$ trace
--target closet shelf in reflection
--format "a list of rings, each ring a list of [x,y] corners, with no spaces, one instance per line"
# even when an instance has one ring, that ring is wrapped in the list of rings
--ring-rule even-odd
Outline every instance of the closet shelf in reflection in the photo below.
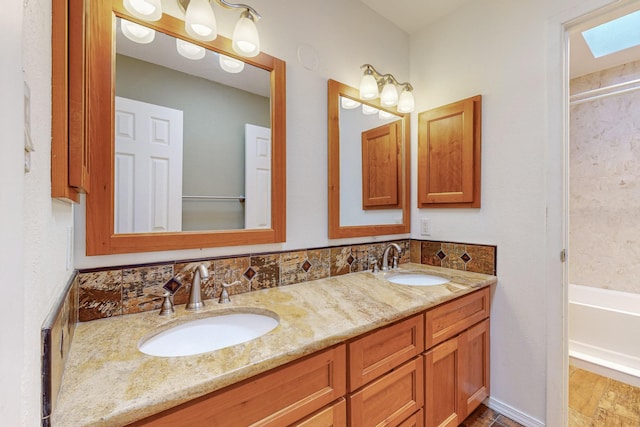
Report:
[[[209,200],[213,201],[218,200],[237,200],[241,203],[245,203],[245,196],[197,196],[187,195],[182,197],[183,200]]]

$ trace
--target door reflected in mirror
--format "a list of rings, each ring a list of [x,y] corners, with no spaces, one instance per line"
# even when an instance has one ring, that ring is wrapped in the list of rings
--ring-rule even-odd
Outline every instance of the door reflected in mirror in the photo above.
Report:
[[[187,44],[182,40],[157,31],[151,43],[143,44],[131,42],[120,30],[123,20],[118,17],[116,36],[115,94],[114,225],[115,233],[136,233],[252,229],[269,228],[271,223],[271,125],[270,72],[197,46]],[[228,68],[238,62],[242,67]],[[202,49],[197,55],[189,50]]]
[[[358,90],[330,79],[328,83],[329,154],[329,238],[339,238],[410,233],[409,195],[409,116],[381,106],[378,101],[360,101]]]

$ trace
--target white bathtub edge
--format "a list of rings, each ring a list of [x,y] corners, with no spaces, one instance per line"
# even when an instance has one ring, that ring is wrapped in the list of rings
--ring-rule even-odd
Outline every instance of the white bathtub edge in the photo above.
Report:
[[[574,341],[570,340],[569,345],[570,364],[574,366],[636,387],[640,387],[640,370],[611,361],[612,357],[608,356],[613,352]],[[615,358],[620,361],[620,356],[625,356],[615,352]],[[606,354],[607,356],[597,358],[596,354]],[[637,360],[627,363],[633,365],[638,363]]]

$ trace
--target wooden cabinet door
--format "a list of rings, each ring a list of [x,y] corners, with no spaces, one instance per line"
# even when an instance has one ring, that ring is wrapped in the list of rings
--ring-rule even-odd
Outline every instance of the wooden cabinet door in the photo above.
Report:
[[[419,410],[424,405],[424,370],[422,357],[417,357],[364,387],[349,397],[350,415],[350,425],[354,427],[371,426],[398,426],[412,414]]]
[[[401,147],[402,135],[401,120],[362,132],[362,179],[363,209],[379,209],[400,208],[401,202],[400,191],[402,180],[400,176],[402,169]]]
[[[298,422],[294,423],[291,427],[347,427],[346,410],[346,399],[341,399],[341,400],[327,408],[324,409]]]
[[[459,383],[460,403],[460,413],[462,420],[472,413],[489,394],[490,390],[490,383],[489,372],[490,360],[489,339],[490,321],[487,319],[470,328],[458,336],[460,353],[460,379]]]
[[[430,427],[451,427],[458,426],[463,420],[459,414],[460,401],[458,392],[459,376],[459,364],[460,354],[458,337],[454,337],[435,347],[425,353],[425,426]]]
[[[480,95],[424,112],[419,114],[418,135],[418,207],[465,207],[476,208],[480,207],[480,162],[481,97]]]
[[[220,427],[253,426],[278,426],[289,425],[340,398],[346,393],[346,345],[340,345],[256,377],[195,400],[132,424],[132,426],[165,426],[169,427],[214,426]]]

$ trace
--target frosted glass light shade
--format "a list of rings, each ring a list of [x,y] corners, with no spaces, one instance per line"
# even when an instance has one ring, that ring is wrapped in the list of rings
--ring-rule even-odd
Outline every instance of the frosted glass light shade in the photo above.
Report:
[[[370,106],[366,104],[362,104],[362,110],[363,114],[368,115],[372,115],[378,113],[379,110],[377,108]]]
[[[124,35],[130,40],[137,43],[142,44],[146,44],[150,43],[154,40],[155,36],[155,30],[151,29],[135,23],[122,19],[121,22],[121,30]]]
[[[369,74],[364,74],[361,80],[360,87],[360,98],[369,100],[372,99],[376,99],[379,95],[377,82],[373,75]]]
[[[383,120],[387,120],[395,118],[398,118],[393,114],[383,110],[379,110],[379,119]]]
[[[213,41],[217,36],[217,26],[215,16],[212,8],[210,4],[207,0],[191,0],[186,10],[185,19],[185,29],[189,35],[199,40],[206,41]]]
[[[398,101],[398,93],[396,88],[393,83],[389,82],[384,86],[380,96],[380,101],[382,105],[387,106],[395,106]]]
[[[398,112],[405,113],[410,113],[414,111],[415,107],[415,101],[413,95],[411,91],[405,89],[401,94],[398,103]]]
[[[179,54],[188,59],[195,60],[199,60],[205,57],[206,51],[203,47],[194,44],[181,39],[176,39],[176,47]]]
[[[260,51],[260,44],[258,32],[252,15],[248,11],[244,11],[241,15],[235,27],[232,38],[232,48],[239,54],[246,57],[253,57],[258,55]]]
[[[161,18],[162,14],[161,0],[124,0],[123,4],[126,10],[132,15],[137,18],[149,21],[156,21]]]
[[[341,102],[341,107],[344,109],[354,109],[360,106],[362,104],[361,103],[352,99],[340,96]]]
[[[219,63],[222,69],[227,72],[232,73],[240,73],[244,69],[245,63],[239,60],[220,54],[219,57]]]

